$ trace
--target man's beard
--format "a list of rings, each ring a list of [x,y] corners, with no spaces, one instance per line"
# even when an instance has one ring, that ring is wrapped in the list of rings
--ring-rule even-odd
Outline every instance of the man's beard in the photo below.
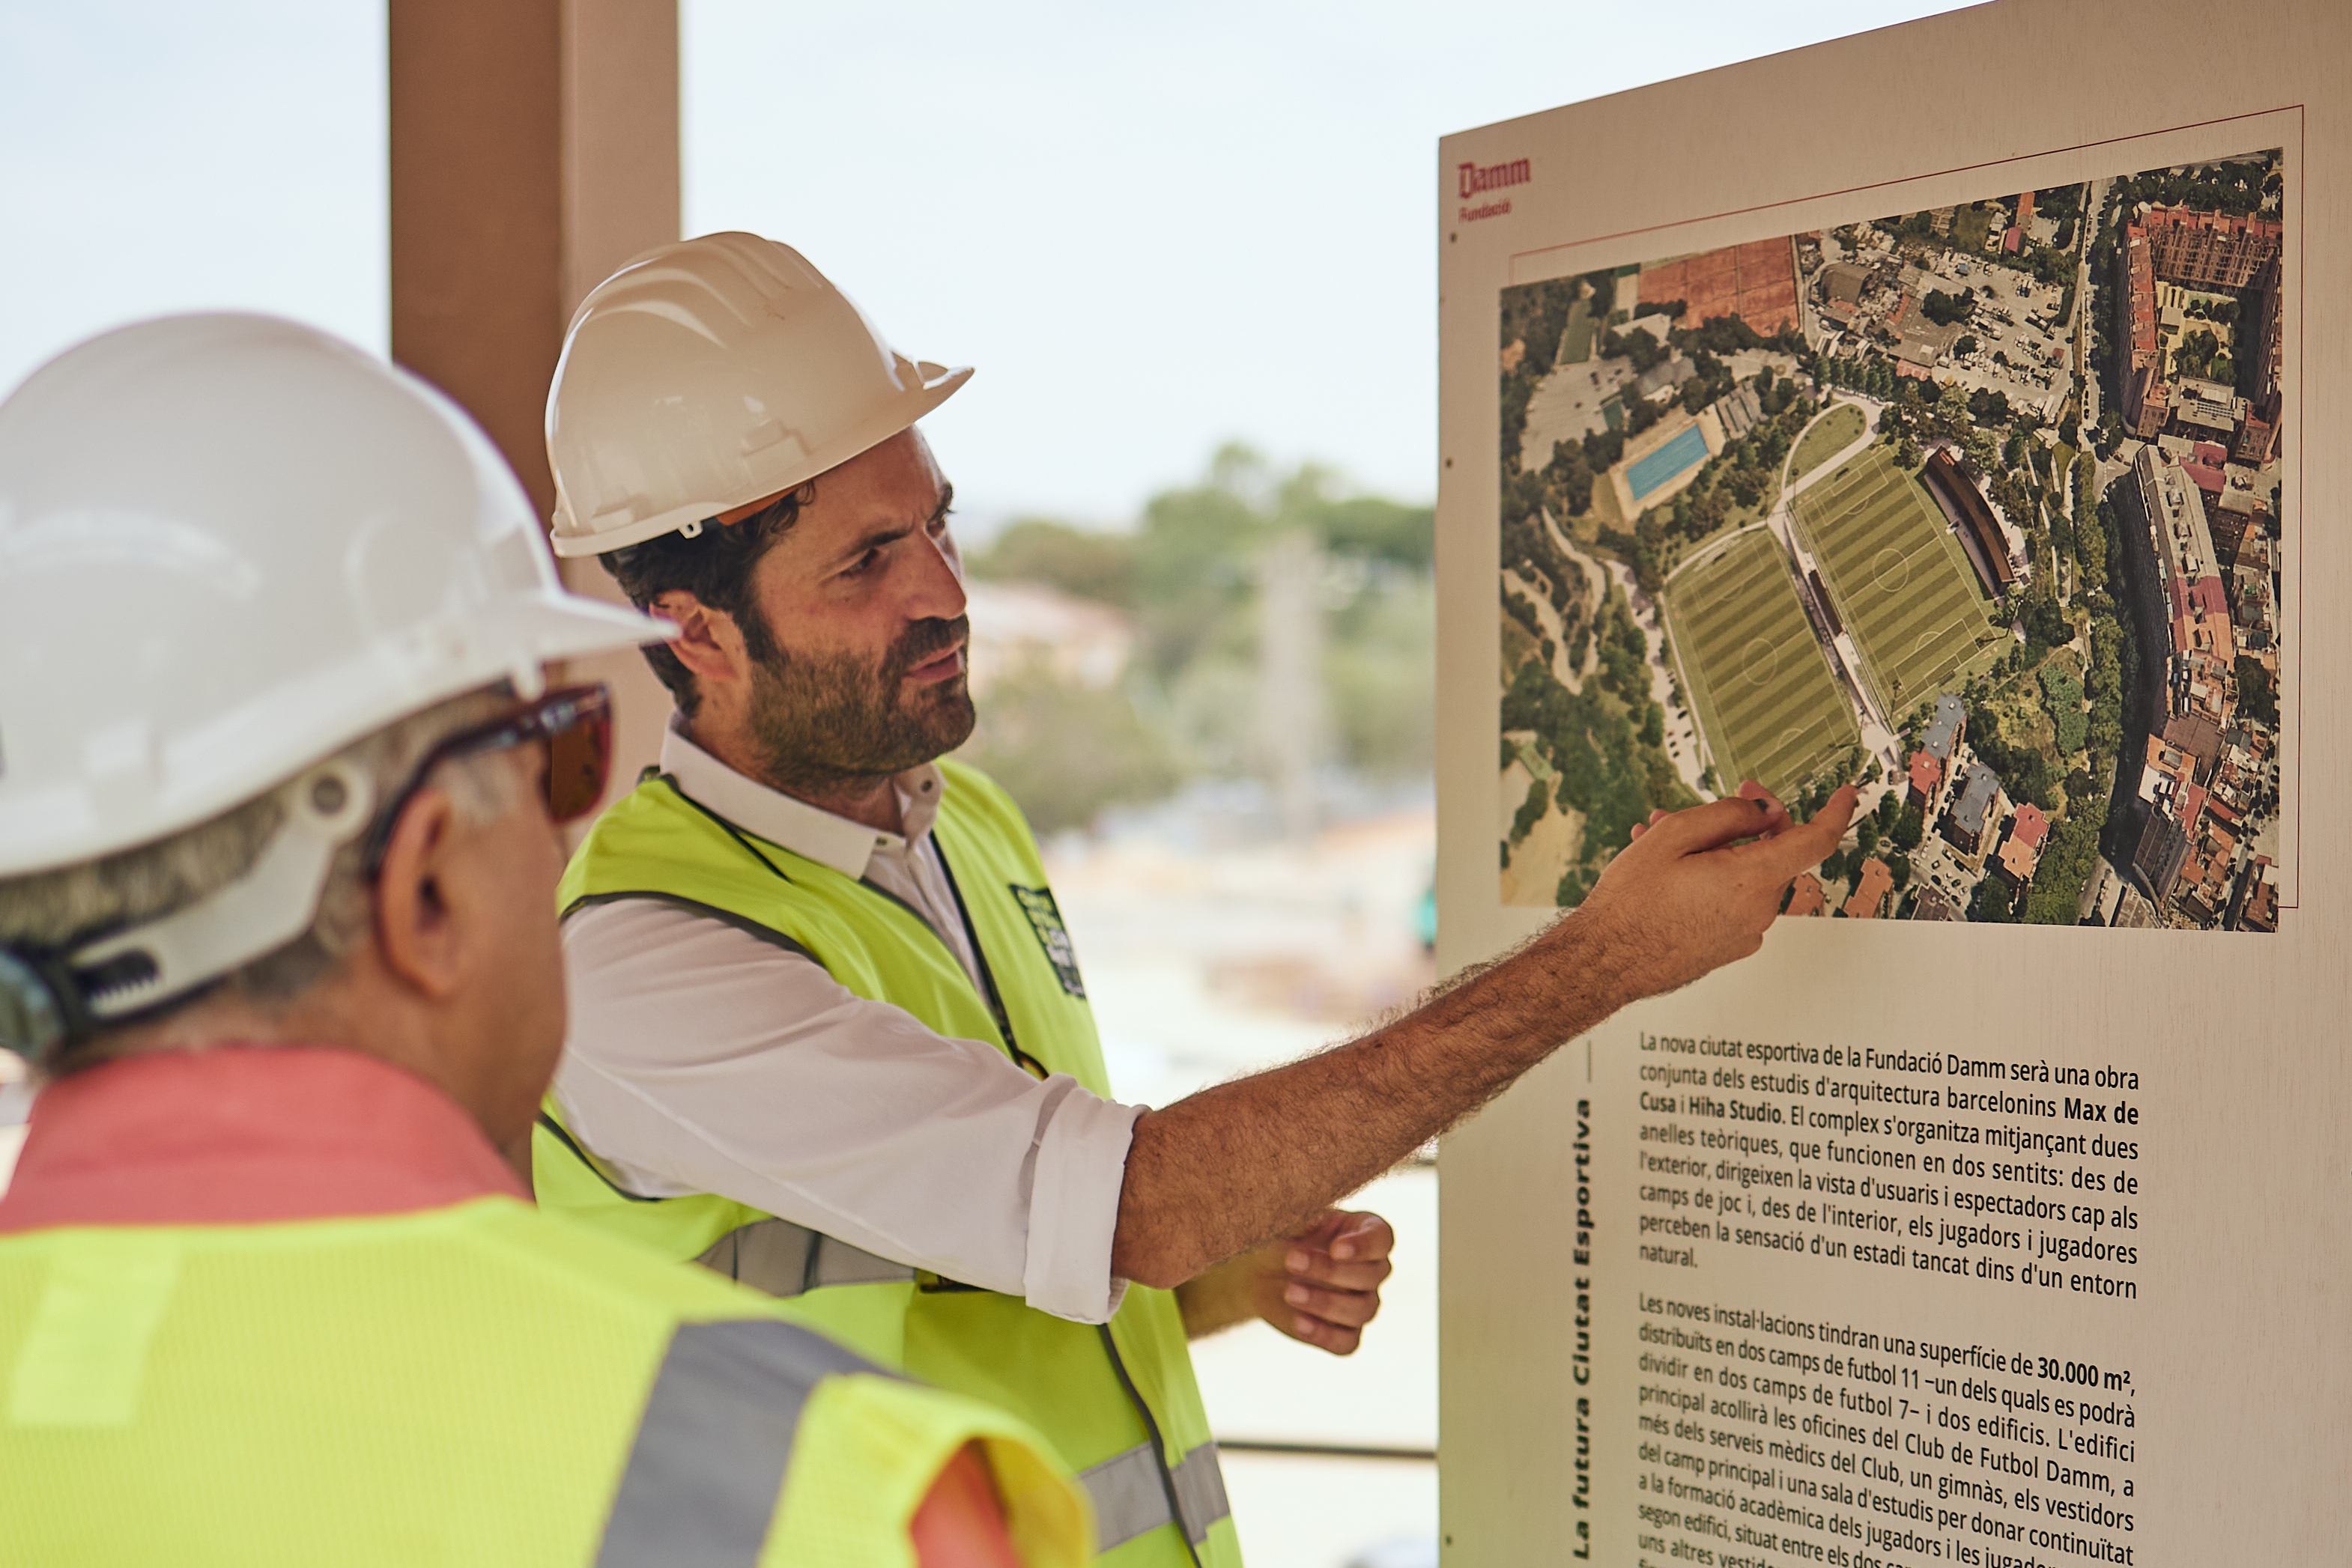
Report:
[[[910,625],[877,665],[850,654],[808,655],[785,651],[764,626],[745,641],[754,664],[749,725],[769,783],[792,794],[819,794],[907,770],[961,746],[975,727],[967,674],[912,689],[904,681],[910,670],[967,639],[968,618],[931,619]]]

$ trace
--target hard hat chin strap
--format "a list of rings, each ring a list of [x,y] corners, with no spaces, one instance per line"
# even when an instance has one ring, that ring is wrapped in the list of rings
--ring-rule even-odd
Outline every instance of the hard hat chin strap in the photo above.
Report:
[[[310,926],[335,853],[364,830],[372,817],[375,793],[364,773],[346,761],[325,762],[301,777],[291,793],[287,817],[261,855],[243,875],[206,897],[154,921],[66,951],[0,950],[0,1045],[37,1062],[59,1048],[186,993],[291,943]]]

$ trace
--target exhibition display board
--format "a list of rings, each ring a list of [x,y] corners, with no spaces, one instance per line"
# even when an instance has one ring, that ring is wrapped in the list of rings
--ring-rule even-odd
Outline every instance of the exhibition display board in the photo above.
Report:
[[[2346,1051],[2352,831],[2334,804],[2352,756],[2331,706],[2352,669],[2345,430],[2352,389],[2352,16],[2323,0],[2262,0],[2222,11],[2168,0],[2008,0],[1448,137],[1441,145],[1440,955],[1446,970],[1501,951],[1581,900],[1637,821],[1760,780],[1803,816],[1843,782],[1862,788],[1855,829],[1817,873],[1801,877],[1762,954],[1578,1039],[1444,1146],[1441,1484],[1447,1562],[1893,1565],[2323,1560],[2343,1554],[2352,1354],[2338,1345],[2352,1270]]]

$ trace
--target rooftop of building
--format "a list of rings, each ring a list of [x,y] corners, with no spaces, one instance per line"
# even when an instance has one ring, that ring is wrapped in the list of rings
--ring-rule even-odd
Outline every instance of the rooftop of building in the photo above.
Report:
[[[1941,761],[1948,762],[1956,741],[1967,716],[1967,708],[1961,697],[1952,693],[1939,693],[1922,740],[1923,748]]]
[[[1689,359],[1678,356],[1655,365],[1637,378],[1634,385],[1637,395],[1647,398],[1670,386],[1678,386],[1696,373],[1695,363]]]
[[[2183,826],[2165,810],[2159,810],[2150,812],[2133,856],[2133,863],[2159,897],[2168,895],[2189,846]]]
[[[2030,840],[2013,832],[2000,845],[1996,855],[1997,865],[2009,882],[2021,888],[2032,879],[2042,852],[2042,840],[2038,836]]]
[[[1714,406],[1727,437],[1737,441],[1762,419],[1761,404],[1753,384],[1743,382],[1717,401]]]
[[[1962,777],[1960,793],[1953,810],[1953,820],[1964,833],[1980,835],[1988,824],[1990,813],[2000,790],[2000,779],[1981,761],[1972,761]]]
[[[2255,883],[2249,894],[2242,917],[2242,924],[2264,931],[2274,930],[2276,923],[2276,885],[2267,879]]]
[[[2180,462],[2169,452],[2153,444],[2143,448],[2133,463],[2142,503],[2164,546],[2168,577],[2185,586],[2196,583],[2214,572],[2217,559],[2201,494]]]
[[[2182,789],[2179,799],[2180,820],[2184,828],[2192,831],[2199,826],[2209,792],[2202,787],[2192,784]]]
[[[2159,737],[2150,737],[2147,743],[2147,754],[2138,792],[2143,800],[2155,800],[2161,782],[2167,779],[2183,785],[2194,776],[2194,758],[2178,748],[2166,746]]]
[[[1908,781],[1911,788],[1924,797],[1933,797],[1940,784],[1942,776],[1942,762],[1934,754],[1924,749],[1913,752],[1908,764]]]
[[[1886,896],[1895,890],[1891,868],[1882,860],[1874,856],[1866,859],[1857,878],[1853,893],[1845,903],[1844,911],[1848,918],[1874,918],[1878,916]]]
[[[1785,912],[1789,916],[1818,915],[1826,906],[1826,898],[1822,883],[1811,873],[1801,873],[1794,878],[1790,903]]]
[[[2197,759],[2200,775],[2209,774],[2223,750],[2223,736],[2220,726],[2203,716],[2181,715],[2168,718],[2161,734],[2164,746]]]
[[[2226,235],[2273,240],[2284,237],[2283,221],[2253,214],[2237,214],[2183,207],[2151,206],[2142,214],[2137,226],[2152,233],[2167,230],[2194,229]]]
[[[2210,426],[2231,424],[2244,411],[2245,400],[2239,398],[2231,385],[2210,380],[2183,376],[2176,383],[2176,407],[2183,418],[2194,418]]]
[[[1831,301],[1850,304],[1857,303],[1870,277],[1870,269],[1850,263],[1832,263],[1822,269],[1823,282]]]
[[[1932,887],[1921,887],[1910,916],[1913,921],[1930,921],[1958,922],[1963,917],[1958,908]]]

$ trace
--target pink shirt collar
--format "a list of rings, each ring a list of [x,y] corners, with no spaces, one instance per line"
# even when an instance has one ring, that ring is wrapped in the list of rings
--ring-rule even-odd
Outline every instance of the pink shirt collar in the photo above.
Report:
[[[436,1087],[396,1067],[349,1049],[225,1046],[198,1052],[170,1051],[114,1061],[65,1077],[38,1094],[13,1181],[0,1203],[0,1233],[72,1225],[231,1224],[404,1212],[449,1205],[488,1194],[528,1197],[473,1120]]]

